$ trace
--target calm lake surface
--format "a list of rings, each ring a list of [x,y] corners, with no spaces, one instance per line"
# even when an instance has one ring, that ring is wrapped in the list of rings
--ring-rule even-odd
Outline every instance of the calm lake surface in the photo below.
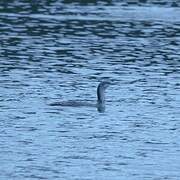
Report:
[[[19,180],[29,179],[100,180],[180,180],[180,174],[180,6],[178,2],[168,3],[171,1],[159,1],[159,4],[154,1],[122,1],[90,1],[86,4],[81,1],[62,1],[58,0],[37,2],[18,1],[0,2],[0,147],[0,179]],[[105,113],[99,113],[95,107],[64,107],[50,106],[49,104],[54,102],[72,100],[82,100],[96,103],[96,87],[101,80],[107,80],[114,83],[106,90],[106,109]]]

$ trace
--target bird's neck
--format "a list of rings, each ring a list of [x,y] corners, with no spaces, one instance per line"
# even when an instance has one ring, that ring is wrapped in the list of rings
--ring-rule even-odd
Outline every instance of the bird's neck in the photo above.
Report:
[[[98,104],[105,104],[105,93],[104,92],[105,90],[99,87],[98,86],[97,93],[97,100]]]

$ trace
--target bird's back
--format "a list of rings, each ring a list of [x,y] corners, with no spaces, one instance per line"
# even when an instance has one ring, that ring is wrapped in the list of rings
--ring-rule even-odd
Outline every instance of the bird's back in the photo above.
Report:
[[[52,106],[64,106],[79,107],[83,106],[92,107],[96,107],[96,104],[93,104],[89,102],[85,101],[78,101],[73,100],[69,101],[56,102],[49,104]]]

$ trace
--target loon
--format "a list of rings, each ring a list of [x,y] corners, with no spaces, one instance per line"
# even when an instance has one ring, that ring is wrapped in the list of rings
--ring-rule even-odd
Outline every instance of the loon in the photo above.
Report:
[[[111,83],[107,81],[104,81],[100,82],[97,88],[97,103],[93,104],[89,103],[85,101],[74,101],[58,102],[52,103],[49,105],[54,106],[64,106],[79,107],[83,106],[92,107],[96,107],[99,112],[104,112],[105,110],[105,91],[107,88]]]

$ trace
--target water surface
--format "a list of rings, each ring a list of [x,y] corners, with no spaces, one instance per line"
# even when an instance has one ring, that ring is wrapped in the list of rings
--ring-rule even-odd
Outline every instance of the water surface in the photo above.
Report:
[[[0,179],[74,179],[78,180],[103,179],[113,179],[152,180],[171,179],[176,180],[180,179],[180,143],[179,139],[180,119],[180,98],[179,94],[180,88],[180,11],[178,2],[172,4],[162,0],[159,4],[152,2],[148,3],[137,2],[133,4],[124,1],[120,3],[114,1],[110,3],[103,1],[88,3],[55,1],[38,4],[16,1],[12,3],[0,3],[0,37],[1,41],[0,54],[0,143],[1,150],[0,155],[1,166],[0,171]],[[96,108],[88,107],[77,108],[73,107],[53,107],[48,105],[53,102],[71,100],[84,100],[90,102],[96,102],[96,87],[101,80],[109,80],[115,83],[106,90],[106,109],[105,113],[99,113]]]

